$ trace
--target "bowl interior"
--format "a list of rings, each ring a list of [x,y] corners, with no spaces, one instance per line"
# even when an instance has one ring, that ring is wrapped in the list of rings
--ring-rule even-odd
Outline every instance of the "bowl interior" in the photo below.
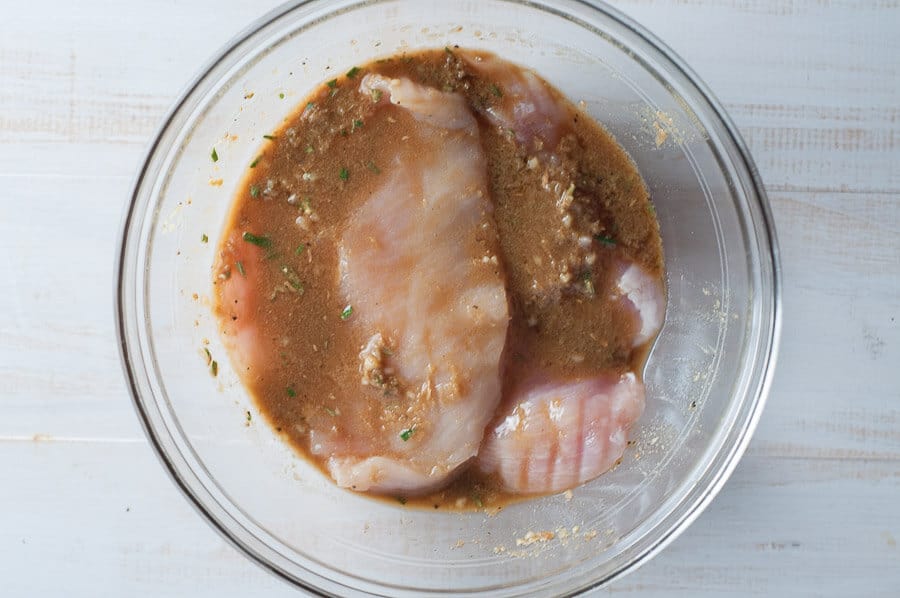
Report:
[[[738,145],[701,91],[638,31],[606,12],[579,2],[516,3],[494,0],[477,2],[313,2],[274,12],[211,66],[174,111],[147,161],[127,224],[120,275],[120,314],[128,369],[142,417],[175,478],[219,529],[255,558],[291,580],[327,592],[411,595],[448,588],[463,593],[492,590],[498,595],[567,593],[607,580],[658,548],[721,484],[746,441],[761,402],[774,340],[777,272],[760,196]],[[538,72],[607,127],[634,159],[649,188],[661,226],[668,273],[667,321],[646,365],[647,408],[621,466],[568,495],[550,496],[513,505],[495,514],[423,512],[341,491],[286,447],[263,422],[229,364],[210,310],[210,267],[235,187],[264,139],[317,83],[373,58],[408,49],[454,45],[491,51]],[[201,350],[205,340],[220,369],[216,379],[209,375]],[[553,538],[528,544],[527,532],[553,532]],[[220,159],[209,159],[214,146]]]

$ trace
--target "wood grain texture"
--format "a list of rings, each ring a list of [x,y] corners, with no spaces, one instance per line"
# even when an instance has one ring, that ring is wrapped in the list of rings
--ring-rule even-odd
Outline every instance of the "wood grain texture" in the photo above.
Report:
[[[748,453],[721,494],[693,526],[652,562],[597,594],[669,595],[845,595],[896,596],[900,590],[900,260],[900,2],[887,0],[859,3],[834,0],[629,0],[615,5],[658,35],[691,65],[726,106],[747,141],[769,192],[782,246],[785,314],[781,356],[769,403]],[[178,91],[223,42],[276,3],[220,0],[113,3],[90,0],[75,5],[58,0],[14,4],[0,0],[0,263],[5,271],[0,291],[0,472],[0,576],[3,596],[297,595],[289,587],[250,563],[212,532],[168,481],[142,436],[121,377],[112,322],[113,256],[121,212],[143,150]]]

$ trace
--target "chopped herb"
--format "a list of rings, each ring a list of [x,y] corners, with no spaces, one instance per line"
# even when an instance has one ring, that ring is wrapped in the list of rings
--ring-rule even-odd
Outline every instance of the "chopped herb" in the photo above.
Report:
[[[204,347],[205,357],[206,355],[206,361],[207,365],[211,365],[212,359],[211,353],[210,352],[208,348]]]
[[[367,164],[368,169],[378,175],[381,171],[373,161],[369,161]]]
[[[348,133],[347,129],[343,129],[340,131],[340,135],[346,137],[349,135],[349,131]]]
[[[349,178],[349,171],[346,167],[342,167],[339,173],[339,178],[343,181],[347,181]]]
[[[255,245],[259,247],[268,249],[272,247],[272,242],[270,238],[264,235],[260,236],[253,234],[249,232],[245,231],[242,235],[242,239],[247,242]]]
[[[411,427],[406,429],[405,429],[400,432],[400,438],[405,442],[409,440],[413,435],[415,431],[415,427]]]
[[[374,104],[380,101],[383,96],[383,91],[379,89],[373,89],[371,92],[371,96]]]
[[[312,145],[308,145],[305,149],[306,153],[309,154],[313,153],[314,151],[314,147],[313,149]]]
[[[205,233],[201,235],[201,242],[203,243],[207,243],[208,241],[208,237]]]
[[[397,501],[402,505],[408,504],[407,503],[407,498],[402,496],[398,496],[400,497],[397,497]]]
[[[236,263],[236,267],[239,272],[242,276],[246,277],[246,275],[244,267],[241,261],[237,261]]]
[[[335,417],[337,414],[338,413],[334,410],[328,407],[324,407],[324,409],[328,415],[332,416],[330,417]]]
[[[302,212],[305,214],[311,214],[312,210],[311,209],[310,197],[304,197],[302,201]]]
[[[260,192],[260,189],[258,185],[251,185],[250,188],[250,195],[255,198],[259,196]]]
[[[281,271],[285,276],[291,288],[296,291],[301,293],[304,291],[304,287],[297,273],[287,265],[281,265]]]
[[[279,99],[283,99],[285,98],[285,94],[283,93],[279,93]]]
[[[444,49],[446,53],[451,54],[453,53],[449,46],[445,46],[445,48]]]
[[[476,494],[472,494],[472,499],[477,508],[483,508],[483,502],[480,496]]]
[[[648,203],[648,209],[651,214],[655,214],[656,212],[655,207],[652,203]]]
[[[364,124],[362,120],[356,119],[358,120],[354,120],[351,128],[351,132],[363,127]]]
[[[340,315],[341,319],[346,321],[347,320],[351,317],[353,312],[353,308],[351,305],[347,305],[342,311]]]
[[[359,67],[353,66],[346,74],[346,76],[351,79],[353,79],[360,71]]]
[[[217,162],[219,158],[215,147],[213,147],[211,153],[211,159],[213,162]]]
[[[333,80],[329,80],[326,84],[329,88],[333,89],[337,87],[337,79],[331,79]]]
[[[305,108],[305,110],[310,110],[314,108],[315,107],[315,103],[311,101],[309,102],[308,102]]]
[[[497,85],[492,83],[490,87],[491,91],[493,95],[499,98],[503,97],[503,93]]]
[[[295,250],[295,255],[301,255],[304,251],[306,247],[304,244],[300,244]]]
[[[252,420],[252,416],[250,411],[246,411],[246,422],[249,424]]]
[[[213,377],[217,376],[218,370],[218,366],[217,361],[213,360],[210,364],[210,372]]]
[[[616,244],[615,240],[611,236],[607,235],[601,235],[597,234],[599,235],[594,235],[594,239],[604,245],[609,246],[615,246]]]
[[[292,386],[288,386],[287,388],[286,386],[286,395],[292,398],[296,397],[296,392]]]
[[[261,155],[257,157],[250,163],[249,167],[251,168],[255,168],[261,159],[262,157],[262,155]]]
[[[266,134],[267,135],[263,135],[263,138],[269,140],[273,140],[277,139],[277,136],[270,135]]]

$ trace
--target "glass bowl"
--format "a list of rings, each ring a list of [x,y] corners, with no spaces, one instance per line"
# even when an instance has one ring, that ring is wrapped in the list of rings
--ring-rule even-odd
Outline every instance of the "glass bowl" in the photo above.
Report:
[[[601,585],[646,561],[695,519],[724,483],[745,448],[759,416],[772,375],[780,320],[780,284],[777,245],[765,193],[742,140],[718,103],[679,58],[640,26],[603,4],[571,0],[449,2],[340,0],[295,2],[270,12],[238,36],[206,67],[177,102],[150,148],[125,215],[117,273],[117,323],[123,362],[138,414],[155,449],[180,489],[216,529],[253,560],[296,585],[324,594],[418,596],[442,592],[502,596],[571,594]],[[495,513],[423,511],[342,491],[294,453],[265,424],[229,364],[211,312],[211,264],[235,187],[264,139],[317,83],[373,58],[408,49],[454,45],[487,50],[537,71],[606,126],[633,158],[648,185],[660,222],[668,272],[667,320],[646,364],[647,405],[621,466],[574,491],[521,502]],[[218,363],[218,377],[210,376],[202,348],[206,346]]]

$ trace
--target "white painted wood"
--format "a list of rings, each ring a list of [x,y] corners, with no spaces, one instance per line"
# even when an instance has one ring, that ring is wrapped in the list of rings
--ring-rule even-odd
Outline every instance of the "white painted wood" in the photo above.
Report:
[[[616,5],[660,36],[696,70],[727,107],[748,142],[770,192],[783,250],[785,316],[781,358],[768,407],[746,457],[715,502],[681,538],[646,566],[598,594],[671,595],[845,595],[892,596],[900,594],[900,260],[900,4],[892,0],[859,3],[836,0],[630,0]],[[177,92],[209,56],[236,31],[277,3],[220,0],[112,3],[105,1],[16,3],[0,0],[0,267],[0,413],[0,595],[16,596],[296,595],[289,587],[253,565],[214,534],[167,480],[140,432],[121,378],[112,320],[113,254],[121,210],[144,147]]]

